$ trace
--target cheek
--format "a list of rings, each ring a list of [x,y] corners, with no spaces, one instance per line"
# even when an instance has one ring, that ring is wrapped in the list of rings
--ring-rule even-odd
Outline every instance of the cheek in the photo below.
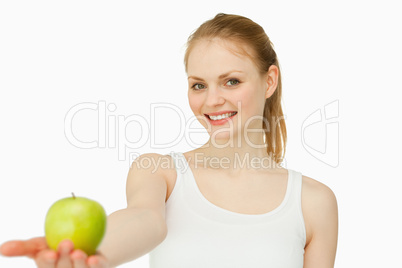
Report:
[[[252,96],[254,95],[246,92],[248,91],[243,91],[245,92],[240,92],[240,93],[235,95],[233,99],[234,104],[238,106],[239,110],[241,108],[243,111],[243,113],[248,113],[247,111],[255,105],[255,103],[253,103],[253,100],[255,100],[255,96]]]
[[[189,93],[188,95],[188,99],[190,107],[194,114],[196,114],[200,112],[199,110],[201,107],[202,100],[198,97],[193,95],[194,94]]]
[[[194,115],[202,126],[207,129],[208,129],[207,119],[203,116],[201,116],[202,114],[202,110],[203,101],[201,97],[199,96],[192,95],[190,92],[188,96],[189,105]]]
[[[264,96],[257,97],[261,94],[256,93],[258,92],[249,91],[245,91],[238,94],[233,98],[234,104],[238,106],[239,108],[241,105],[242,113],[250,116],[263,113],[265,102]]]

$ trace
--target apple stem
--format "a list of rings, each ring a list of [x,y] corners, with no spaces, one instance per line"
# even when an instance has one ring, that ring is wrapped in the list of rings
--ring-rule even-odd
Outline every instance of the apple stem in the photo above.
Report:
[[[72,193],[73,199],[75,199],[76,198],[73,192]]]

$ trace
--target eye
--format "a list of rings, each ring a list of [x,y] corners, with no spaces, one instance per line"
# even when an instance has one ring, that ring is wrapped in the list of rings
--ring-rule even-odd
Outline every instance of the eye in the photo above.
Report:
[[[195,84],[191,87],[195,90],[200,90],[205,88],[205,86],[201,84],[197,83]]]
[[[231,79],[227,81],[226,85],[229,86],[234,86],[239,84],[241,82],[239,80],[235,79]]]

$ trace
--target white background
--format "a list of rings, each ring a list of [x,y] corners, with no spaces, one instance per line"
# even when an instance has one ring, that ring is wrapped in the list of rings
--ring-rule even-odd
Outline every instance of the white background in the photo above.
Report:
[[[283,78],[283,107],[286,118],[288,137],[285,166],[327,184],[337,195],[339,210],[339,242],[335,267],[401,267],[402,238],[400,153],[401,149],[401,79],[402,43],[400,35],[402,22],[398,1],[193,1],[1,1],[0,8],[0,161],[0,243],[13,239],[26,239],[44,234],[44,220],[47,210],[53,202],[72,193],[92,198],[102,203],[108,214],[125,207],[125,182],[131,157],[137,153],[183,151],[194,149],[183,136],[173,143],[184,124],[173,110],[158,110],[154,126],[142,131],[139,123],[128,123],[129,116],[139,115],[149,122],[152,103],[167,102],[179,107],[189,120],[192,114],[187,101],[187,86],[183,63],[184,45],[189,34],[203,22],[220,12],[244,15],[263,26],[274,45],[281,65]],[[172,143],[164,148],[152,148],[150,139],[138,148],[117,148],[107,141],[90,150],[74,146],[65,134],[65,118],[71,108],[82,103],[100,104],[115,105],[115,111],[106,111],[108,122],[100,120],[123,146],[147,136],[149,131],[155,132],[154,143]],[[98,131],[98,110],[86,110],[76,114],[71,127],[77,139],[90,142],[105,134],[104,127]],[[0,267],[35,267],[30,259],[0,257]],[[148,267],[148,255],[142,257],[120,267]],[[194,135],[192,140],[201,144],[207,139],[206,133]],[[124,117],[118,134],[111,122]],[[332,119],[325,119],[325,106]]]

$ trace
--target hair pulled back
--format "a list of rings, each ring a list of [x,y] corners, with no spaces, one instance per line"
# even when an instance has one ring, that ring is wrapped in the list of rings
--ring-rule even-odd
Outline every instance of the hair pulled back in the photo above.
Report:
[[[283,113],[281,103],[282,92],[281,73],[277,56],[272,43],[262,27],[253,21],[245,17],[237,15],[219,13],[212,19],[205,22],[189,36],[185,53],[184,62],[186,70],[189,55],[194,46],[201,40],[217,38],[235,43],[241,52],[251,58],[262,74],[266,74],[271,65],[275,65],[279,70],[277,87],[274,93],[265,102],[262,127],[265,133],[265,141],[268,153],[276,163],[281,163],[285,155],[287,136]],[[246,51],[243,46],[248,47],[251,54]]]

